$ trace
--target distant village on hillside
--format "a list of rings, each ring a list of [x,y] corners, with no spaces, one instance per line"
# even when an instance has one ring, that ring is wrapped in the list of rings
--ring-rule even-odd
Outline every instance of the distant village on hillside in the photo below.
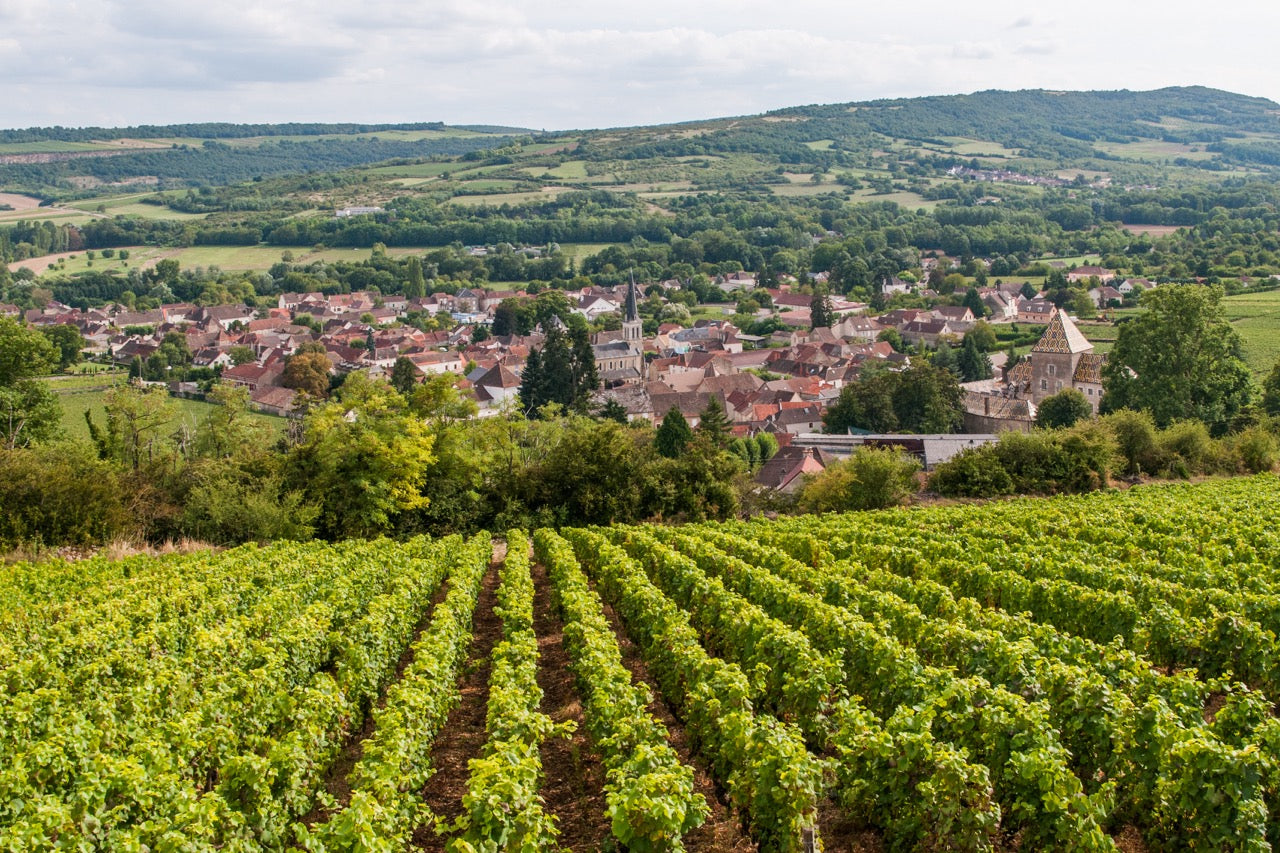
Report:
[[[832,438],[820,436],[825,408],[867,369],[903,369],[912,356],[896,351],[882,333],[893,328],[906,346],[931,348],[961,339],[979,320],[967,306],[899,309],[871,317],[866,304],[830,297],[831,325],[810,328],[812,298],[789,281],[767,290],[771,305],[759,314],[776,317],[785,328],[766,337],[745,334],[727,319],[661,324],[651,336],[642,333],[635,300],[680,289],[682,283],[674,281],[585,288],[567,293],[572,311],[593,322],[611,314],[621,317],[621,329],[594,333],[592,347],[601,384],[596,403],[616,402],[633,418],[656,424],[674,407],[694,426],[714,396],[740,436],[773,433],[784,452],[760,473],[774,487],[787,488],[803,474],[821,469],[833,450]],[[0,304],[0,314],[22,317],[29,325],[75,325],[87,341],[89,354],[123,367],[147,362],[170,332],[184,334],[195,367],[213,368],[223,382],[246,387],[257,410],[286,418],[298,412],[297,392],[283,384],[286,361],[301,345],[319,343],[329,359],[331,375],[361,371],[375,377],[389,377],[397,360],[406,359],[422,377],[452,373],[457,388],[474,397],[481,418],[514,409],[527,357],[545,341],[541,328],[528,335],[477,336],[477,327],[489,328],[502,301],[534,298],[523,291],[466,289],[414,298],[373,292],[280,294],[276,306],[165,304],[153,310],[133,311],[120,304],[80,310],[53,302],[36,311]],[[988,437],[1003,430],[1030,430],[1039,401],[1069,386],[1080,390],[1096,411],[1102,397],[1101,370],[1104,362],[1070,317],[1041,294],[1027,294],[1022,284],[1012,282],[978,290],[989,323],[1043,324],[1047,329],[1029,355],[1007,370],[1005,353],[993,353],[994,378],[965,384],[966,433]],[[1120,281],[1107,269],[1085,266],[1068,271],[1067,280],[1097,279],[1090,294],[1102,310],[1153,284],[1137,277]],[[717,279],[728,300],[757,288],[754,276],[742,272]],[[402,322],[411,312],[447,318],[448,330],[425,331]],[[882,284],[886,295],[908,292],[936,296],[915,283],[891,278]],[[195,382],[169,384],[174,394],[198,394]],[[940,461],[917,448],[927,463]],[[928,257],[926,265],[946,262]]]

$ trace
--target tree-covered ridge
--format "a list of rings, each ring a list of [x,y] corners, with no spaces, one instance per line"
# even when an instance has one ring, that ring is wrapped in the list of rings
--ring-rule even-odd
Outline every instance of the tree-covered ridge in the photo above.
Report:
[[[46,141],[97,141],[101,140],[190,138],[207,139],[240,139],[254,137],[339,135],[362,134],[391,131],[443,131],[449,128],[441,121],[404,123],[308,123],[248,124],[213,122],[160,125],[141,125],[122,128],[84,127],[75,128],[58,126],[0,130],[0,143],[22,143]],[[492,125],[456,126],[456,129],[488,134],[517,134],[531,132],[525,129]]]
[[[1177,141],[1211,142],[1246,132],[1280,133],[1280,105],[1265,98],[1251,97],[1195,85],[1140,92],[1126,90],[1106,91],[989,90],[970,94],[882,100],[840,105],[800,107],[777,111],[768,115],[837,121],[892,136],[918,138],[973,135],[1018,144],[1019,139],[1042,130],[1085,141],[1155,138]],[[1164,125],[1167,119],[1207,126],[1179,130]]]
[[[143,176],[163,187],[231,184],[267,176],[334,171],[360,165],[401,158],[422,158],[434,156],[459,156],[505,142],[506,137],[484,136],[452,136],[411,141],[382,140],[375,137],[343,137],[298,141],[288,139],[270,140],[253,147],[234,147],[210,137],[200,147],[178,146],[168,149],[148,149],[46,162],[0,163],[0,186],[20,187],[46,196],[63,194],[75,188],[75,178],[88,178],[103,184],[124,184]]]
[[[1234,143],[1249,134],[1280,135],[1280,105],[1265,98],[1251,97],[1203,87],[1172,87],[1148,92],[1120,91],[1059,92],[1042,90],[1000,91],[786,108],[758,116],[609,132],[600,144],[616,155],[633,157],[684,156],[746,151],[772,153],[788,163],[839,163],[841,151],[864,153],[887,138],[946,145],[946,136],[994,141],[1030,157],[1071,158],[1114,157],[1094,148],[1092,143],[1158,140],[1169,142],[1212,144],[1241,159],[1268,163],[1257,155],[1258,142]],[[833,140],[829,148],[815,148],[805,143]]]

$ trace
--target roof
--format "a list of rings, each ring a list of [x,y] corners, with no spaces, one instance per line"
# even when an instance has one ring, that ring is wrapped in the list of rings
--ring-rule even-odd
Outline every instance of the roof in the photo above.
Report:
[[[1036,352],[1064,354],[1091,353],[1094,345],[1086,339],[1073,322],[1064,312],[1058,311],[1051,318],[1045,332],[1031,351]]]
[[[1101,384],[1102,380],[1101,371],[1107,360],[1106,354],[1087,353],[1082,355],[1073,376],[1073,383],[1080,383]]]

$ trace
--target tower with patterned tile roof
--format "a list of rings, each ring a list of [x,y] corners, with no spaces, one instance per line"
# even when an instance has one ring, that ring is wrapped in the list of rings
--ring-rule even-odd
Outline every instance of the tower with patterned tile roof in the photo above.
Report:
[[[1066,313],[1060,310],[1054,313],[1043,335],[1032,349],[1027,359],[1009,372],[1008,381],[1021,395],[1030,397],[1034,404],[1038,404],[1045,398],[1067,388],[1074,388],[1082,392],[1096,413],[1102,398],[1101,369],[1106,360],[1105,355],[1095,354],[1093,346]]]

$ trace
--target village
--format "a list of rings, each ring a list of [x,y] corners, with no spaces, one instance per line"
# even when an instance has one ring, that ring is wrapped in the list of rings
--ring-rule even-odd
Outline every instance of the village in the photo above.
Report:
[[[767,336],[745,334],[728,319],[734,303],[724,305],[725,319],[701,319],[688,324],[662,323],[646,336],[637,306],[642,298],[664,297],[681,288],[680,281],[584,288],[565,293],[570,310],[596,326],[616,327],[592,333],[591,342],[601,386],[594,396],[597,406],[612,401],[631,419],[657,424],[674,408],[694,427],[714,397],[739,437],[772,433],[782,451],[759,475],[762,483],[786,491],[857,444],[906,442],[902,436],[823,436],[823,414],[844,388],[870,371],[904,369],[921,353],[958,342],[982,320],[969,306],[948,304],[928,287],[893,277],[882,284],[886,298],[898,293],[924,297],[934,308],[897,308],[872,317],[866,304],[829,296],[830,326],[812,326],[813,297],[789,277],[774,288],[759,289],[752,273],[737,273],[716,279],[727,300],[750,294],[768,294],[759,316],[776,318],[782,328]],[[525,335],[489,335],[500,305],[535,298],[526,291],[467,288],[415,298],[374,292],[279,294],[275,306],[167,304],[137,312],[119,304],[80,310],[53,302],[42,309],[25,311],[0,304],[0,314],[19,316],[31,326],[70,325],[81,331],[90,358],[138,372],[175,331],[184,337],[192,367],[209,369],[222,382],[245,387],[256,410],[281,417],[298,416],[305,401],[286,379],[286,363],[304,345],[323,349],[332,377],[357,371],[389,379],[398,362],[411,364],[415,380],[448,373],[459,390],[475,399],[479,418],[515,410],[528,355],[544,345],[541,327]],[[1044,326],[1045,332],[1028,356],[1009,369],[1005,352],[991,352],[992,378],[964,383],[964,435],[912,437],[910,449],[929,467],[976,442],[989,442],[1001,431],[1032,429],[1038,401],[1067,387],[1079,389],[1096,412],[1102,397],[1103,360],[1067,313],[1020,282],[978,288],[986,323]],[[1084,265],[1066,272],[1067,281],[1088,280],[1096,306],[1103,310],[1154,284],[1144,279],[1119,280],[1107,269]],[[197,382],[167,382],[175,395],[199,396]],[[432,332],[404,322],[410,315],[435,318]],[[925,258],[924,276],[948,259]]]

